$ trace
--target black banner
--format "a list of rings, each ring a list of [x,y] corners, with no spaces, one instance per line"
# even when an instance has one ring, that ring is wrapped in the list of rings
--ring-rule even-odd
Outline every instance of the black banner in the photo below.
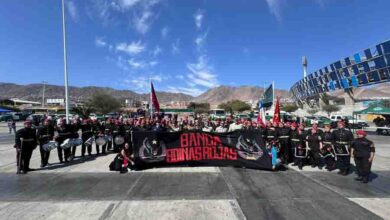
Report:
[[[175,165],[204,166],[235,166],[268,170],[272,169],[272,162],[271,157],[266,148],[260,133],[255,130],[251,131],[240,131],[224,134],[220,134],[196,131],[170,132],[132,132],[135,164],[139,169],[153,167]]]

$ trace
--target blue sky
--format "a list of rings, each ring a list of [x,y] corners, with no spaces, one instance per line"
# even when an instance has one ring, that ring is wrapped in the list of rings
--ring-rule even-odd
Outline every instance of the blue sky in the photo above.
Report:
[[[390,38],[390,1],[381,0],[187,0],[66,0],[69,81],[72,86],[104,86],[120,89],[129,89],[138,92],[149,92],[148,82],[151,77],[157,90],[186,93],[194,96],[218,85],[238,86],[243,85],[254,85],[261,86],[274,80],[277,88],[287,89],[296,81],[302,77],[301,56],[305,54],[308,58],[310,72]],[[0,82],[11,82],[20,84],[39,83],[44,80],[51,84],[63,85],[63,68],[61,0],[1,0],[0,7]]]

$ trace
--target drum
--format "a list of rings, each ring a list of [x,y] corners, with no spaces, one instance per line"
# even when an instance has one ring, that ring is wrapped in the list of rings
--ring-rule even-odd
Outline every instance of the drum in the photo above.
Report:
[[[120,136],[116,136],[114,139],[114,143],[117,145],[122,145],[125,141],[124,137]]]
[[[98,146],[102,146],[106,144],[107,143],[107,139],[104,137],[101,136],[97,138],[96,139],[95,141]]]
[[[301,147],[297,147],[299,146],[295,147],[295,157],[300,158],[306,158],[308,154],[308,151],[306,147],[300,146]]]
[[[47,151],[48,152],[56,148],[57,148],[58,144],[56,141],[49,141],[49,142],[45,144],[42,146],[43,150]]]
[[[91,137],[85,141],[84,144],[88,146],[91,146],[93,143],[94,139],[95,138]]]
[[[68,149],[68,148],[72,147],[71,141],[72,140],[68,138],[68,139],[65,140],[60,146],[60,147],[64,149]]]
[[[83,142],[81,138],[73,138],[72,140],[71,138],[71,142],[70,140],[72,147],[74,146],[77,146],[82,145]]]

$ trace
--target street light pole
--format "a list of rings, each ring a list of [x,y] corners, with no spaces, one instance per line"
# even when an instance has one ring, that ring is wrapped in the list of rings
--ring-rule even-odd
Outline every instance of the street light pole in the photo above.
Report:
[[[44,105],[45,101],[45,87],[47,82],[46,81],[42,81],[43,85],[42,100],[42,108],[44,108],[45,104]]]
[[[62,19],[63,37],[63,47],[64,65],[64,72],[65,90],[65,99],[66,117],[66,122],[68,125],[69,121],[69,106],[68,87],[68,81],[67,66],[67,62],[66,43],[66,26],[65,13],[64,0],[62,0]]]

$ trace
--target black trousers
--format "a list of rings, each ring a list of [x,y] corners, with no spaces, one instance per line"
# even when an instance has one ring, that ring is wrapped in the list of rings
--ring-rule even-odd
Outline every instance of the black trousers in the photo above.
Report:
[[[288,139],[284,140],[285,139],[280,139],[280,154],[282,161],[286,162],[284,163],[288,163],[292,162],[293,158],[292,153],[290,142]]]
[[[42,146],[44,145],[42,144],[40,144],[40,151],[41,161],[41,165],[45,166],[49,163],[48,162],[50,155],[50,151],[45,151]]]
[[[87,149],[88,155],[91,155],[92,151],[92,145],[87,145],[86,146],[85,141],[88,140],[88,138],[84,140],[83,138],[82,150],[81,148],[81,155],[84,156],[85,156],[85,153]]]
[[[29,168],[30,160],[32,155],[33,149],[33,147],[29,147],[25,146],[24,148],[23,146],[21,150],[18,150],[17,148],[17,153],[16,157],[17,161],[18,171],[22,171],[27,172],[30,167]]]
[[[312,166],[321,166],[320,160],[321,160],[319,153],[320,152],[315,150],[311,150],[307,153],[309,153],[309,161]]]
[[[337,155],[337,161],[336,159],[337,168],[344,172],[349,172],[350,166],[350,155],[347,155],[343,156]]]
[[[371,167],[371,163],[367,160],[370,158],[366,157],[355,157],[354,159],[355,161],[357,172],[358,175],[363,177],[364,178],[369,176],[370,171]]]
[[[58,145],[57,149],[59,161],[62,162],[63,162],[65,158],[65,162],[67,162],[69,157],[70,157],[71,153],[71,148],[64,149],[61,147],[61,143],[62,144],[64,140],[60,140],[62,141],[58,141]]]
[[[108,142],[106,144],[102,145],[102,153],[105,154],[106,152],[106,150]],[[96,153],[99,154],[100,152],[100,146],[96,144]]]

